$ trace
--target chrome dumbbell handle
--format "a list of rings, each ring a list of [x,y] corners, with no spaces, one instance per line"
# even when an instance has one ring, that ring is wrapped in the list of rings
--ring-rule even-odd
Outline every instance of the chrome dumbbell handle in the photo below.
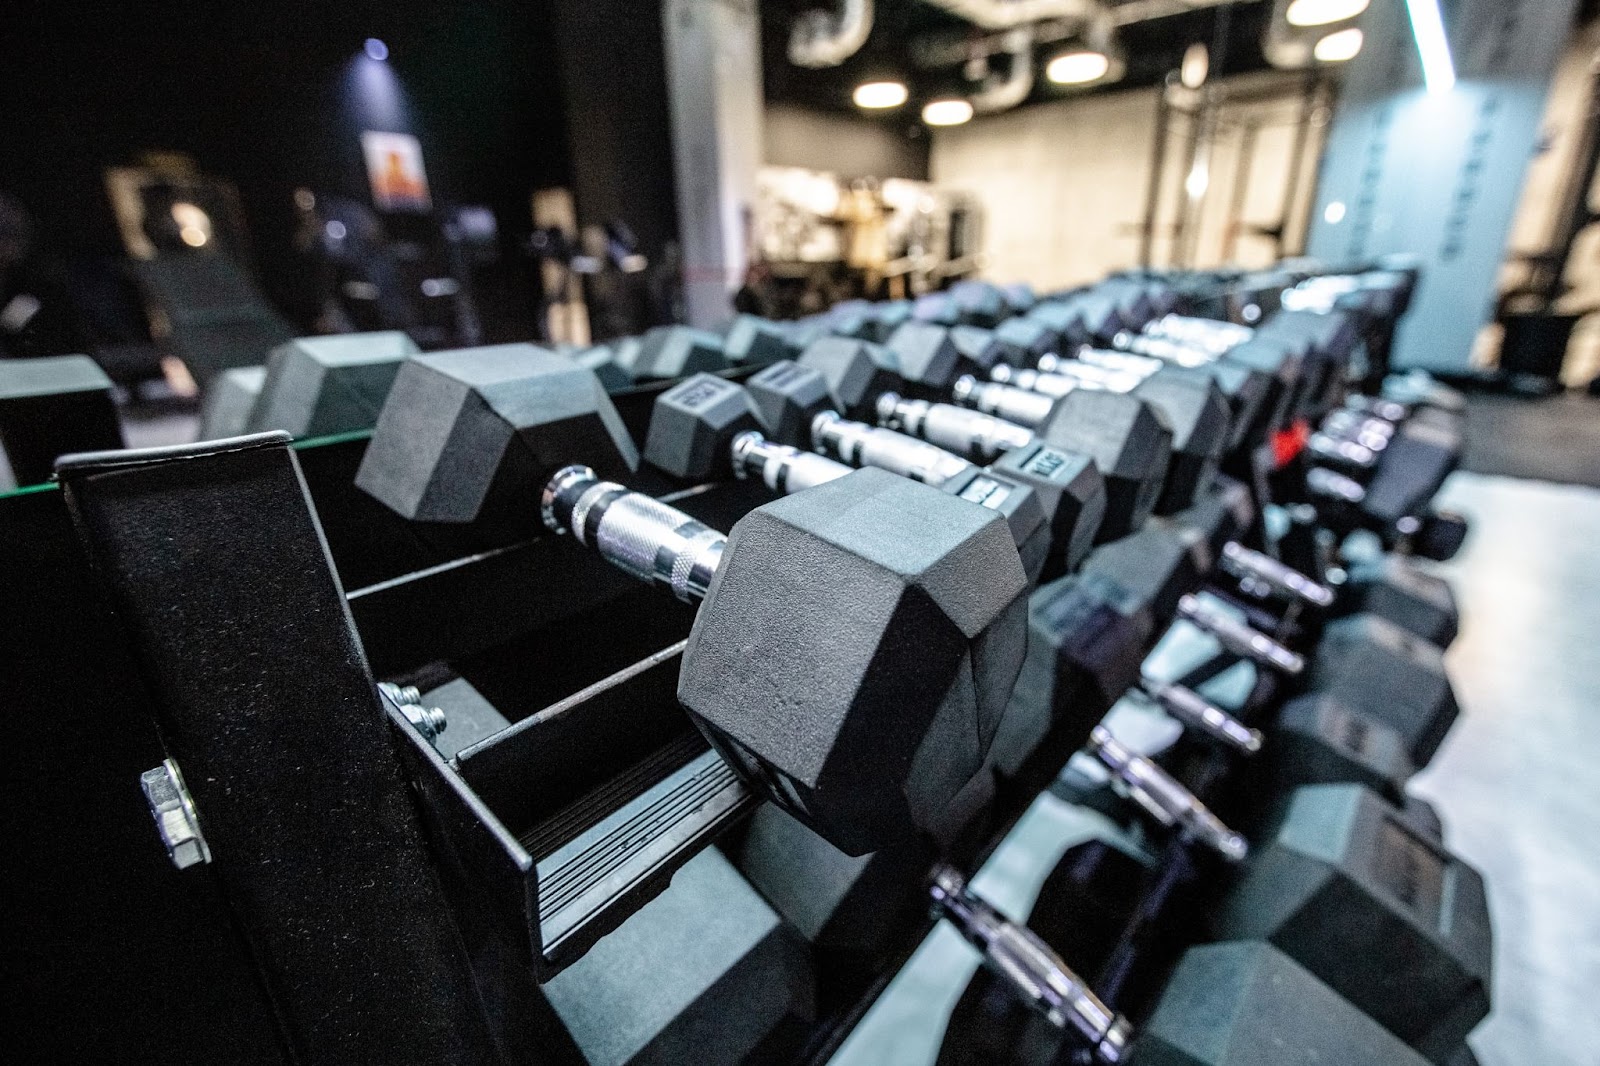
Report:
[[[991,462],[1007,452],[1032,443],[1034,436],[1031,430],[988,414],[947,404],[905,399],[894,393],[886,393],[878,399],[876,414],[881,427],[907,434],[983,463]]]
[[[766,440],[758,431],[747,431],[736,436],[731,445],[731,456],[734,473],[741,478],[759,478],[773,491],[780,494],[790,494],[843,477],[851,471],[851,467],[822,455]]]
[[[1115,370],[1076,359],[1070,359],[1047,353],[1039,359],[1038,368],[1043,373],[1064,376],[1078,380],[1082,387],[1122,393],[1130,392],[1142,382],[1144,376],[1123,370]]]
[[[999,377],[1011,373],[1036,374],[1032,371],[1021,372],[1002,364],[993,369],[996,381],[983,382],[970,375],[959,377],[951,392],[956,403],[992,415],[1005,421],[1031,429],[1039,427],[1054,410],[1059,397],[1000,382]]]
[[[1067,376],[1043,373],[1037,370],[1021,369],[1004,364],[998,364],[990,370],[991,383],[1056,399],[1063,397],[1083,386],[1081,381]]]
[[[659,501],[598,478],[594,471],[584,466],[570,466],[558,472],[545,487],[541,499],[541,513],[545,526],[559,534],[569,533],[616,566],[642,580],[669,588],[682,601],[694,603],[705,596],[726,546],[726,535],[707,527],[690,516]]]
[[[969,890],[963,877],[948,865],[937,866],[930,889],[935,915],[947,921],[981,954],[984,964],[1030,1007],[1059,1029],[1074,1032],[1087,1042],[1099,1063],[1116,1064],[1126,1060],[1132,1026],[1095,995],[1087,983],[1072,971],[1055,952],[1026,927],[1008,919]]]
[[[1291,676],[1300,674],[1304,670],[1305,662],[1302,656],[1215,606],[1191,594],[1186,594],[1180,599],[1178,607],[1179,615],[1216,639],[1227,651]]]
[[[1378,456],[1374,450],[1354,441],[1344,440],[1334,435],[1319,432],[1311,435],[1306,443],[1306,450],[1312,455],[1321,459],[1361,469],[1369,469],[1376,464]]]
[[[1260,751],[1263,741],[1261,731],[1249,727],[1187,687],[1143,677],[1140,685],[1145,694],[1175,720],[1189,730],[1244,754],[1253,755]]]
[[[1210,348],[1177,339],[1139,334],[1123,331],[1114,336],[1112,343],[1114,348],[1127,353],[1135,353],[1141,357],[1153,358],[1164,364],[1193,368],[1211,364],[1217,357],[1217,353]]]
[[[1111,351],[1087,348],[1078,351],[1077,358],[1080,362],[1112,371],[1136,375],[1142,378],[1147,377],[1170,365],[1169,361],[1154,357],[1134,354],[1129,351]]]
[[[1092,730],[1086,750],[1106,768],[1118,792],[1137,804],[1159,822],[1212,849],[1229,861],[1240,861],[1248,854],[1248,845],[1243,836],[1232,830],[1195,796],[1152,760],[1133,752],[1123,744],[1102,724]]]
[[[812,425],[813,446],[821,453],[835,456],[851,466],[872,466],[937,487],[970,469],[973,463],[933,445],[898,432],[844,419],[834,411],[817,414]]]
[[[1223,547],[1221,560],[1222,568],[1238,577],[1263,584],[1280,595],[1293,598],[1315,607],[1324,609],[1333,605],[1334,591],[1327,586],[1269,556],[1231,541]]]
[[[1366,492],[1364,487],[1353,479],[1326,468],[1314,467],[1306,473],[1306,487],[1311,494],[1349,504],[1358,504],[1364,499]]]

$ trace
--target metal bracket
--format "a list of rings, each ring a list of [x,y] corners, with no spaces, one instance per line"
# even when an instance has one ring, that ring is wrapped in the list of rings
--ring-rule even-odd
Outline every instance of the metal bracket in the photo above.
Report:
[[[197,812],[177,764],[169,757],[162,765],[141,773],[140,783],[161,839],[174,866],[180,869],[211,862],[211,853],[199,826]]]

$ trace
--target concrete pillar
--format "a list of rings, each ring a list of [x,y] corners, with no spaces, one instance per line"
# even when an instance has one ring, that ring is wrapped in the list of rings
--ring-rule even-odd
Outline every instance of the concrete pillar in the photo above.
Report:
[[[759,12],[755,0],[666,0],[663,23],[687,318],[692,325],[711,326],[731,315],[731,297],[743,280],[748,257],[749,222],[762,155],[762,86]]]

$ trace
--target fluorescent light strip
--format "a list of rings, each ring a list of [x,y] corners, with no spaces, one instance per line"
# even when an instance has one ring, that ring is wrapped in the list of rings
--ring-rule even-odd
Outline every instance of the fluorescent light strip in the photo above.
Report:
[[[1454,86],[1456,77],[1439,6],[1438,0],[1406,0],[1408,14],[1421,61],[1426,89],[1431,94],[1448,92]]]

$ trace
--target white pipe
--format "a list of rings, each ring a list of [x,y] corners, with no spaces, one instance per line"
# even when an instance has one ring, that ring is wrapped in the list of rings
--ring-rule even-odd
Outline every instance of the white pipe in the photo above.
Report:
[[[1099,11],[1100,5],[1096,0],[925,0],[929,3],[985,29],[1006,30],[1048,19],[1065,18],[1083,19]]]
[[[796,18],[792,26],[788,49],[789,59],[794,65],[814,69],[838,66],[861,49],[869,37],[874,21],[874,0],[843,0],[837,14],[814,8]]]
[[[1009,74],[1004,78],[987,78],[979,91],[967,98],[977,113],[991,113],[1007,110],[1021,104],[1032,91],[1035,78],[1033,56],[1033,34],[1030,28],[1019,28],[1006,34],[1003,50],[1011,56]]]

